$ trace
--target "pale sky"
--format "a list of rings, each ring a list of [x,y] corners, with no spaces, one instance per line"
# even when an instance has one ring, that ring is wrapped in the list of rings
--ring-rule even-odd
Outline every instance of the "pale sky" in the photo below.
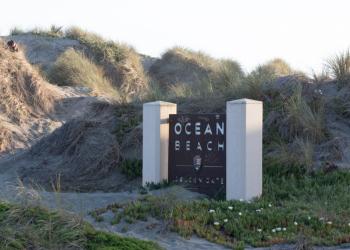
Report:
[[[49,28],[51,24],[61,25],[65,28],[74,25],[116,41],[132,44],[139,53],[159,57],[167,49],[175,45],[183,46],[197,51],[201,50],[216,58],[230,58],[238,61],[246,71],[250,71],[259,64],[277,57],[284,59],[294,68],[310,73],[311,67],[320,73],[325,59],[349,48],[350,44],[350,0],[344,0],[308,0],[279,1],[263,0],[254,1],[242,0],[235,1],[223,0],[200,1],[194,0],[168,0],[106,0],[102,1],[60,0],[24,0],[8,1],[0,0],[0,32],[2,36],[9,34],[10,28],[16,25],[24,29],[36,27],[45,27]]]

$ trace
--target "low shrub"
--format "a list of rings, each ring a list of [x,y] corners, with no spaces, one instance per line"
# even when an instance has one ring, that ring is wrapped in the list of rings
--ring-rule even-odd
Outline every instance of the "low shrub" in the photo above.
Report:
[[[125,159],[123,163],[122,162],[123,166],[119,168],[120,172],[125,175],[128,180],[131,180],[139,176],[142,176],[142,161],[140,158],[139,160],[133,159]]]

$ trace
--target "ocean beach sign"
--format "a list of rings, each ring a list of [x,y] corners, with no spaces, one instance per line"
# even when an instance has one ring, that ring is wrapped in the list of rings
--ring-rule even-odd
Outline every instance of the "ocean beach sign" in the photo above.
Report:
[[[160,182],[164,179],[180,184],[184,184],[195,191],[206,194],[212,197],[218,191],[226,187],[226,199],[241,199],[248,200],[262,193],[262,124],[263,102],[245,99],[226,102],[226,114],[177,114],[176,104],[160,101],[143,104],[143,186],[148,182]]]
[[[213,197],[217,191],[221,190],[226,184],[226,150],[225,146],[226,134],[226,114],[186,114],[182,115],[169,114],[169,146],[168,169],[168,180],[173,181],[177,184],[183,184],[197,192],[206,194]]]

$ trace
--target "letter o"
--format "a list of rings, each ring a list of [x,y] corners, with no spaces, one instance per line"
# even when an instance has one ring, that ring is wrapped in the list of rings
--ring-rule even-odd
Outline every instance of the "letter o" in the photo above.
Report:
[[[180,123],[176,123],[174,129],[176,134],[179,135],[181,133],[182,129],[181,124]],[[181,128],[180,129],[178,132],[177,127]]]

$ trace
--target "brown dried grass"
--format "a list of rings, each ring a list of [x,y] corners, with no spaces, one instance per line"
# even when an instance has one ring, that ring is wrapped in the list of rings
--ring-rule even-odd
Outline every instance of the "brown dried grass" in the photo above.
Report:
[[[52,91],[48,83],[44,81],[38,72],[27,62],[24,54],[21,50],[18,52],[12,52],[8,49],[4,40],[0,39],[0,112],[11,119],[14,122],[20,123],[27,117],[32,114],[41,114],[48,113],[54,109],[54,102],[59,96]]]
[[[97,44],[97,50],[104,55],[102,58],[95,57],[95,61],[98,65],[102,66],[105,72],[105,76],[112,81],[112,84],[120,89],[120,91],[128,95],[133,99],[139,99],[143,96],[145,87],[146,87],[148,79],[141,63],[141,57],[132,46],[124,43],[120,43],[108,40],[95,33],[84,30],[76,26],[72,26],[66,30],[66,37],[78,40],[83,38],[88,48],[92,44]],[[112,56],[111,49],[117,51],[121,56],[117,58]]]
[[[30,116],[46,114],[54,110],[54,102],[59,99],[60,96],[51,90],[51,86],[43,79],[35,68],[27,62],[22,46],[19,52],[12,52],[8,49],[5,41],[0,38],[0,114],[10,119],[14,123],[21,124]],[[0,152],[10,149],[12,140],[13,140],[11,130],[5,126],[0,124]]]
[[[0,122],[0,152],[6,151],[7,150],[11,148],[11,143],[13,139],[13,137],[11,131],[2,124],[1,119]]]

